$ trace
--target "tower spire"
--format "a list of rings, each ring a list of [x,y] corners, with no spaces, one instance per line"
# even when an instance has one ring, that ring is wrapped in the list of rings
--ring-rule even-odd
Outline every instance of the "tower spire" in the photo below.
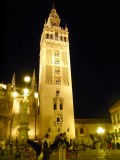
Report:
[[[14,72],[11,83],[14,90],[15,90],[15,72]]]
[[[54,2],[53,3],[52,9],[55,9]]]
[[[59,15],[58,15],[54,6],[54,2],[53,5],[53,6],[49,15],[47,22],[47,26],[50,27],[54,27],[52,26],[56,27],[59,27],[60,25],[60,20]]]
[[[31,84],[31,88],[34,89],[35,89],[36,85],[36,83],[35,72],[35,68],[33,71],[32,81]]]

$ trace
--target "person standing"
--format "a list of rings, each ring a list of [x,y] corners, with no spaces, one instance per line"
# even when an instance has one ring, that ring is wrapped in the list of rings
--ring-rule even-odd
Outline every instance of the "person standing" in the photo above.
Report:
[[[108,148],[108,152],[109,151],[112,149],[112,138],[110,134],[108,132],[107,144]]]
[[[41,142],[42,142],[42,148],[43,156],[43,160],[50,160],[50,146],[52,143],[52,141],[49,134],[47,133]]]
[[[1,154],[3,157],[4,153],[4,152],[6,148],[6,143],[5,139],[1,141]]]
[[[61,133],[59,139],[60,137],[59,146],[59,160],[66,160],[66,150],[67,144],[66,146],[67,138],[65,131],[64,133]]]
[[[12,157],[13,153],[13,148],[14,146],[13,141],[10,141],[9,147],[10,149],[10,154]]]

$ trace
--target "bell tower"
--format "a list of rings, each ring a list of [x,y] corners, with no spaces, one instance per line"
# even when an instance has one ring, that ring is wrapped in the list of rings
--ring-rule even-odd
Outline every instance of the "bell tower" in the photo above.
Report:
[[[58,134],[62,132],[66,132],[69,138],[74,138],[75,136],[75,128],[74,115],[73,94],[72,88],[71,69],[70,60],[69,39],[69,34],[68,29],[67,27],[63,28],[60,27],[60,20],[59,16],[56,11],[55,7],[53,6],[48,18],[44,25],[43,30],[41,37],[40,44],[40,58],[39,63],[40,61],[39,72],[39,84],[40,106],[40,138],[42,138],[46,133],[50,132],[51,137],[55,137]]]

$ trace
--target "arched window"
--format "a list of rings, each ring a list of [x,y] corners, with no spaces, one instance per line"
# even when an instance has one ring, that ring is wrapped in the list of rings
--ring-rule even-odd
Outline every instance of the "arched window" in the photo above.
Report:
[[[55,102],[54,105],[54,110],[57,110],[57,106]]]
[[[58,33],[56,31],[55,36],[55,40],[58,40]]]
[[[57,117],[57,123],[60,123],[60,117]]]
[[[46,36],[47,40],[49,38],[49,34],[47,32]]]
[[[60,40],[63,41],[63,36],[60,36]]]
[[[64,41],[66,42],[66,37],[64,37]]]
[[[60,93],[59,94],[59,90],[56,91],[56,96],[58,97]]]
[[[60,110],[63,110],[63,106],[61,102],[60,105]]]
[[[51,33],[50,38],[53,39],[53,35]]]

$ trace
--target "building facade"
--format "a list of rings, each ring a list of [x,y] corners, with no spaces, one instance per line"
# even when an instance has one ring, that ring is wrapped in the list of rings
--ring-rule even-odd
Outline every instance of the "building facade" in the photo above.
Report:
[[[115,103],[109,110],[111,117],[113,131],[115,138],[116,144],[117,142],[120,143],[120,101],[119,101]]]
[[[26,84],[23,85],[18,87],[17,85],[13,85],[13,83],[9,84],[0,84],[0,132],[0,139],[3,139],[14,140],[19,137],[19,134],[21,126],[27,129],[28,126],[28,137],[31,139],[37,139],[37,136],[38,138],[40,132],[39,129],[40,116],[38,99],[35,95],[36,91],[37,91],[36,88],[35,71],[34,70],[32,80],[29,85],[27,85],[28,91],[29,89],[28,98],[28,109],[23,103],[23,101],[25,97],[23,91],[25,87],[26,89]],[[15,84],[15,80],[14,78],[14,82]],[[17,94],[16,96],[14,95]]]
[[[111,121],[107,119],[97,119],[93,118],[89,119],[85,118],[87,119],[75,119],[75,127],[76,137],[86,136],[90,134],[94,134],[97,133],[98,129],[101,128],[106,132],[110,133],[112,132],[112,128]]]

